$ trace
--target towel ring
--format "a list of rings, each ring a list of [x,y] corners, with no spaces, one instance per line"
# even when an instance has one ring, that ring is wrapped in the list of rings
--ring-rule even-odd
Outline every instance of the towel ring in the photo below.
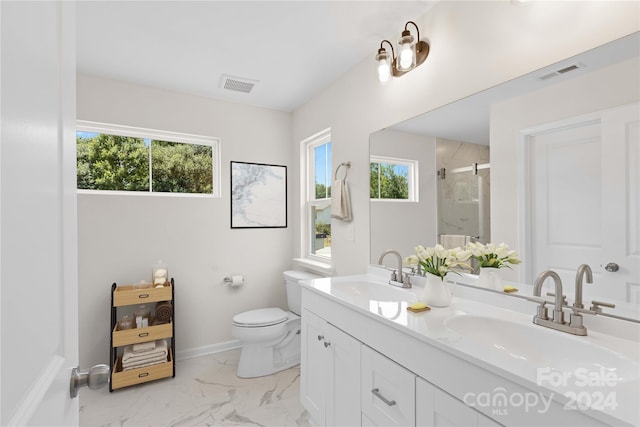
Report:
[[[341,162],[336,169],[334,176],[334,180],[337,180],[338,173],[340,169],[340,168],[345,167],[345,173],[343,178],[341,179],[346,180],[348,174],[348,170],[351,166],[351,162],[349,161],[346,162]]]

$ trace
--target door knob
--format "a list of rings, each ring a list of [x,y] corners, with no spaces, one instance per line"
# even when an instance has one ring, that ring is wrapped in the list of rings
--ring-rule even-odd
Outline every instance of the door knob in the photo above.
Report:
[[[619,270],[619,266],[618,264],[613,262],[610,262],[604,267],[606,271],[611,272],[615,272]]]
[[[77,397],[79,388],[86,386],[94,390],[102,388],[109,383],[110,375],[110,367],[105,364],[99,364],[94,366],[87,372],[82,372],[79,367],[73,369],[71,374],[70,385],[70,397],[73,398]]]

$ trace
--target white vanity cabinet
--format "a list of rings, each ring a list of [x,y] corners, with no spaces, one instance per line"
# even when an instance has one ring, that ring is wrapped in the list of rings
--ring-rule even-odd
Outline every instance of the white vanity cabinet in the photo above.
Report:
[[[310,311],[303,309],[302,322],[301,380],[300,392],[302,404],[309,413],[313,423],[319,426],[353,426],[360,425],[360,342],[332,325]]]
[[[368,347],[363,345],[361,349],[361,372],[362,378],[361,401],[361,408],[363,415],[363,425],[388,426],[416,426],[416,402],[415,385],[416,375],[384,356]]]
[[[399,319],[384,319],[378,310],[367,311],[371,305],[356,298],[327,296],[327,279],[318,279],[318,288],[303,287],[301,378],[301,401],[310,414],[313,426],[499,426],[547,426],[570,425],[590,426],[613,425],[639,425],[620,422],[607,414],[567,409],[561,395],[554,395],[545,388],[532,385],[498,366],[479,360],[460,351],[458,341],[448,342],[445,335],[439,317],[444,311],[418,315],[408,314],[404,322],[410,326],[398,326]],[[634,391],[620,383],[616,397],[622,401],[626,395],[634,396]],[[429,327],[428,333],[434,337],[424,340],[420,325]],[[350,286],[362,292],[361,282],[354,281]],[[507,406],[504,397],[522,400]],[[527,407],[524,399],[538,399]],[[336,295],[344,291],[344,287],[336,287]]]
[[[501,425],[452,396],[432,384],[417,376],[415,385],[416,407],[416,426],[450,427],[454,426],[465,427],[481,426],[486,427],[497,427]]]

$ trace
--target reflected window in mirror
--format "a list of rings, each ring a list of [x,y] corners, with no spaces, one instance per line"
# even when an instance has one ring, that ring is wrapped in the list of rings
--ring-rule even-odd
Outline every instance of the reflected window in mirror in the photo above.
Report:
[[[418,187],[417,177],[418,173],[418,162],[413,160],[376,156],[370,156],[370,196],[371,200],[384,200],[407,201],[413,202],[417,201]]]
[[[301,246],[302,246],[303,257],[329,263],[331,256],[331,154],[332,150],[330,130],[326,130],[303,141],[305,156],[305,161],[301,168],[303,171],[306,184],[304,213],[301,221],[303,229]]]

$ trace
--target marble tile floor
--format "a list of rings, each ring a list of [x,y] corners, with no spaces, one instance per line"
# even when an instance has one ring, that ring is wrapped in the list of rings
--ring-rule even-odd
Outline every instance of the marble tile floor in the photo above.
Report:
[[[110,393],[107,388],[95,391],[85,389],[80,392],[80,426],[120,426],[125,427],[156,426],[259,426],[270,427],[309,426],[308,414],[301,405],[299,396],[300,371],[299,366],[265,377],[250,379],[241,379],[235,375],[240,353],[239,349],[176,362],[176,378],[169,378],[117,390]]]

